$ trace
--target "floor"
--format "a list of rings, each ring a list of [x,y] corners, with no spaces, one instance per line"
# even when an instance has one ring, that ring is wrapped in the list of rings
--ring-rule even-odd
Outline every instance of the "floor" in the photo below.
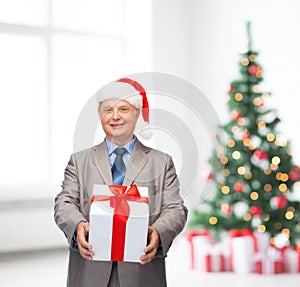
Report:
[[[48,251],[41,253],[40,252],[8,255],[1,255],[0,260],[0,287],[41,287],[54,287],[65,286],[66,279],[67,259],[67,251],[63,249],[61,250]],[[300,274],[264,275],[253,274],[239,275],[227,272],[225,273],[202,273],[198,271],[189,269],[188,255],[184,246],[179,242],[175,243],[167,259],[167,270],[168,286],[172,287],[193,286],[218,287],[230,287],[234,286],[251,287],[255,286],[264,287],[274,287],[297,286],[300,281]]]

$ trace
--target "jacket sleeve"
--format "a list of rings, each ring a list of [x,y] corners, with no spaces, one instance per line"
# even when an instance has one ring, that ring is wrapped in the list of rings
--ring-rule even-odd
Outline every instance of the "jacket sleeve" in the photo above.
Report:
[[[173,162],[170,156],[168,156],[166,165],[163,183],[162,198],[162,206],[160,215],[157,220],[153,223],[152,227],[156,229],[160,236],[160,241],[162,249],[162,254],[157,254],[165,257],[174,239],[183,229],[186,223],[188,210],[184,205],[183,200],[179,193],[179,181],[177,177],[175,167]]]
[[[87,221],[84,217],[79,208],[80,204],[80,184],[78,180],[77,168],[75,160],[74,155],[72,155],[67,166],[65,170],[64,179],[62,185],[62,189],[60,193],[56,196],[55,200],[54,211],[54,215],[55,221],[58,226],[64,233],[67,238],[69,245],[72,246],[73,237],[77,223],[81,221]]]

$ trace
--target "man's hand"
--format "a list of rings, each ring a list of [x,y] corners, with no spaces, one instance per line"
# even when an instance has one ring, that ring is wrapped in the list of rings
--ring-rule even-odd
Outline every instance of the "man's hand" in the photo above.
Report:
[[[155,256],[157,252],[157,249],[159,244],[159,240],[160,240],[158,232],[153,228],[152,227],[148,227],[148,234],[149,244],[144,248],[145,255],[141,256],[140,260],[141,260],[140,264],[143,265],[152,261]]]
[[[87,238],[89,231],[89,223],[87,222],[80,222],[76,228],[77,240],[79,251],[82,257],[88,260],[92,260],[92,255],[93,257],[94,253],[91,249],[92,249],[92,246],[87,242]]]

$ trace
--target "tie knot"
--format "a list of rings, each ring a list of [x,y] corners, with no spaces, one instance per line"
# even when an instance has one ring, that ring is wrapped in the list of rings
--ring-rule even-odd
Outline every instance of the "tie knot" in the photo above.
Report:
[[[120,148],[116,148],[113,152],[118,156],[122,156],[127,152],[126,148],[122,147],[118,147]]]

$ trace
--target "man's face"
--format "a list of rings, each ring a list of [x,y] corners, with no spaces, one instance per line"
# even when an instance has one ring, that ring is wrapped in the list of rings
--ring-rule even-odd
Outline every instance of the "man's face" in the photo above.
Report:
[[[133,137],[134,130],[139,116],[139,110],[134,107],[124,100],[112,99],[108,99],[103,101],[100,105],[100,117],[102,126],[105,133],[107,137],[110,141],[115,143],[119,145],[124,145],[128,143]]]

